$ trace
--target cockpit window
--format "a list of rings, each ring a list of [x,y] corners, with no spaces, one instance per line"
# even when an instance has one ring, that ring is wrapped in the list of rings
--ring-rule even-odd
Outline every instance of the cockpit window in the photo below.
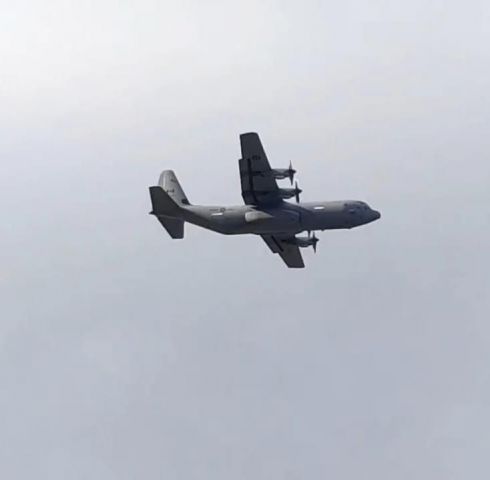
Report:
[[[369,205],[368,207],[367,203],[361,201],[357,201],[356,203],[355,201],[355,206],[359,209],[364,211],[368,211],[369,209]]]
[[[360,201],[352,201],[354,202],[344,203],[344,207],[347,212],[351,214],[366,212],[370,209],[367,203]]]

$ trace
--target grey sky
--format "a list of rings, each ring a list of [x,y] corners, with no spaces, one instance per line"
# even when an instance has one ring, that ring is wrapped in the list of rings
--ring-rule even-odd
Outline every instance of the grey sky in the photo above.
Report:
[[[0,239],[0,477],[12,479],[252,479],[487,479],[489,474],[490,416],[490,286],[488,275],[490,148],[490,8],[485,1],[290,1],[206,2],[188,1],[10,2],[0,0],[0,209],[3,218]],[[147,186],[155,183],[162,168],[174,168],[193,203],[240,203],[238,133],[258,130],[273,165],[295,164],[305,200],[353,198],[365,200],[383,213],[382,221],[357,230],[322,234],[318,255],[305,252],[306,270],[290,271],[254,237],[228,238],[190,227],[185,242],[172,242],[158,223],[146,214],[150,208]]]

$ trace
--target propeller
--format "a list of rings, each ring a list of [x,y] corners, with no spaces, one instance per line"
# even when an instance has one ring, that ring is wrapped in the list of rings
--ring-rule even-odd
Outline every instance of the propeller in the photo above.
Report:
[[[315,232],[313,232],[313,236],[311,236],[311,244],[313,248],[315,254],[317,251],[317,244],[319,240],[316,236]],[[310,231],[308,236],[310,237]]]
[[[295,182],[295,190],[294,188],[295,193],[296,203],[299,203],[300,201],[300,195],[302,192],[302,191],[298,186],[298,182]]]
[[[293,168],[291,160],[290,163],[288,171],[288,176],[290,180],[291,185],[293,185],[294,175],[295,177],[296,172],[295,168],[294,170]]]

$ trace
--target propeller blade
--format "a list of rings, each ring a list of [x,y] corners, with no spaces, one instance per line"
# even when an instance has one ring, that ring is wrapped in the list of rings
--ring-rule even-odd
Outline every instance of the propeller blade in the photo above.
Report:
[[[295,177],[296,171],[297,170],[294,170],[292,165],[292,161],[290,161],[289,169],[288,170],[288,174],[290,181],[291,185],[293,185],[294,175]]]
[[[300,195],[302,192],[302,191],[298,186],[298,182],[296,182],[295,185],[295,193],[296,203],[300,203]]]
[[[313,232],[313,236],[312,238],[313,244],[312,242],[314,253],[318,252],[317,251],[317,244],[319,240],[316,236],[315,232]]]

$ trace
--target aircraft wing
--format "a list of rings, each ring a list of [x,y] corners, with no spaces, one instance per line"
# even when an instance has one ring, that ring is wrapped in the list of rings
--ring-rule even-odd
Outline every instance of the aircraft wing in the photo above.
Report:
[[[303,259],[298,245],[287,243],[288,240],[294,238],[294,236],[268,235],[262,235],[262,237],[273,253],[278,253],[289,268],[303,268],[305,267]]]
[[[242,157],[239,161],[242,194],[245,204],[250,205],[261,205],[265,206],[279,203],[283,200],[279,193],[279,188],[264,150],[259,137],[257,133],[247,133],[240,135],[241,151]]]

